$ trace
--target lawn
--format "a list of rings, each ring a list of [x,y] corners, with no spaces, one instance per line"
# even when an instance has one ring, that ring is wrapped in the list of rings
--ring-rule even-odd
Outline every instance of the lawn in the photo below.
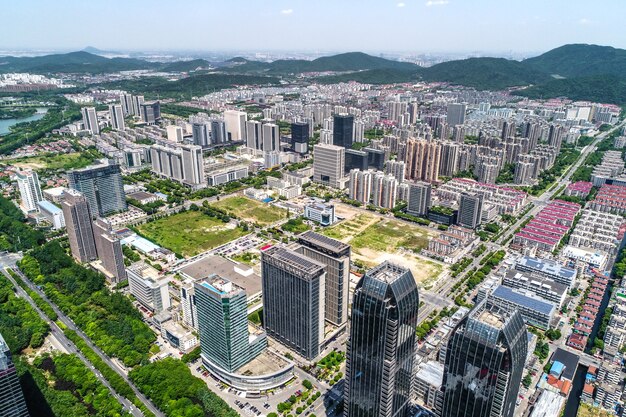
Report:
[[[267,225],[287,217],[285,211],[262,202],[241,196],[233,196],[221,200],[211,204],[211,205],[227,211],[232,216],[243,220],[257,223],[261,225]]]
[[[49,154],[30,157],[19,158],[5,161],[21,168],[28,168],[36,170],[48,169],[51,170],[63,170],[63,171],[83,168],[91,164],[97,159],[103,156],[95,151],[86,151],[84,152],[77,152],[65,154]]]
[[[155,242],[160,245],[186,257],[193,256],[226,243],[242,236],[247,233],[240,228],[208,216],[199,211],[188,211],[163,218],[138,226],[138,230],[146,238]]]

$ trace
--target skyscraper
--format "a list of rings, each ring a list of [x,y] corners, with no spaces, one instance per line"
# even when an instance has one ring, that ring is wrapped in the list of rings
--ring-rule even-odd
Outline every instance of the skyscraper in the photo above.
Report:
[[[15,175],[21,199],[21,207],[23,211],[27,212],[38,211],[38,203],[43,200],[43,198],[37,173],[33,171],[17,171]]]
[[[373,171],[367,170],[363,171],[359,169],[354,169],[350,171],[349,179],[349,198],[360,202],[366,204],[370,202],[372,191]]]
[[[248,328],[247,305],[247,299],[245,290],[230,281],[214,274],[201,281],[194,284],[201,351],[201,355],[204,363],[214,370],[232,373],[260,354],[267,345],[266,333],[251,337]]]
[[[143,122],[150,125],[155,123],[161,119],[160,102],[158,101],[151,102],[141,103],[141,116]]]
[[[13,417],[29,417],[29,415],[15,366],[13,362],[10,350],[2,335],[0,333],[0,416]]]
[[[96,135],[100,133],[96,110],[94,107],[82,107],[81,109],[83,125],[85,129],[89,131],[94,135]]]
[[[313,178],[314,181],[336,188],[344,188],[344,183],[342,180],[344,176],[345,152],[345,148],[338,146],[326,144],[319,144],[314,147]]]
[[[266,123],[262,125],[263,141],[263,152],[273,151],[280,151],[280,131],[278,125],[271,123]]]
[[[202,122],[192,123],[192,129],[193,141],[194,145],[199,146],[206,148],[210,145],[210,124]]]
[[[407,415],[411,390],[411,383],[415,350],[415,329],[417,325],[419,298],[416,284],[411,270],[386,262],[366,272],[357,285],[354,293],[351,317],[350,336],[347,347],[346,377],[344,385],[344,417],[402,417]]]
[[[259,151],[263,150],[263,138],[262,123],[256,120],[246,121],[246,147]]]
[[[98,259],[100,259],[105,270],[113,276],[112,283],[118,283],[126,279],[126,274],[122,249],[119,237],[112,232],[110,224],[102,218],[97,218],[93,224],[94,237]]]
[[[130,94],[123,93],[121,94],[120,95],[120,102],[122,107],[123,115],[125,116],[129,116],[134,114],[133,111],[133,96]]]
[[[135,116],[144,118],[143,117],[143,109],[142,105],[144,102],[144,96],[139,95],[137,96],[131,96],[132,98],[132,114]]]
[[[296,122],[291,124],[291,130],[293,150],[298,153],[305,154],[308,152],[308,143],[310,138],[309,125],[308,123],[300,122]]]
[[[481,223],[482,210],[483,206],[483,196],[479,194],[472,194],[463,192],[460,196],[458,216],[457,223],[462,226],[469,228],[474,229]]]
[[[451,103],[447,105],[447,124],[453,127],[457,125],[461,125],[464,124],[466,115],[467,105],[466,103]]]
[[[409,184],[409,188],[407,209],[407,213],[418,216],[426,216],[431,205],[431,184],[423,182],[413,182]]]
[[[67,173],[68,178],[69,188],[79,191],[88,199],[92,215],[96,215],[105,216],[112,213],[126,210],[127,208],[121,173],[120,166],[109,160],[103,159],[99,164],[89,166],[85,168],[71,171]]]
[[[173,125],[168,125],[166,128],[167,135],[167,139],[172,142],[183,142],[183,130],[181,126]],[[196,141],[196,137],[194,135],[194,142]]]
[[[169,279],[165,276],[160,275],[156,269],[142,260],[131,265],[126,269],[128,280],[130,293],[145,307],[154,313],[158,313],[171,307],[171,303],[168,285]]]
[[[211,144],[218,144],[225,143],[229,140],[226,132],[226,126],[224,121],[220,120],[212,120],[211,123]]]
[[[224,116],[225,128],[227,136],[227,141],[243,141],[245,137],[246,125],[247,117],[247,113],[235,110],[224,110]]]
[[[351,148],[353,140],[353,132],[354,116],[347,114],[339,114],[334,116],[333,123],[333,145],[340,146],[346,148]]]
[[[88,199],[81,193],[73,189],[69,189],[64,192],[64,199],[62,203],[62,207],[72,256],[79,262],[89,262],[97,259],[97,251],[94,236],[90,207]]]
[[[123,110],[122,105],[109,105],[109,110],[111,122],[111,127],[115,130],[125,130],[125,123]]]
[[[264,326],[267,334],[305,358],[311,360],[318,356],[324,335],[325,295],[325,267],[322,263],[315,261],[288,248],[274,246],[263,251],[261,255],[263,310]]]
[[[349,289],[350,261],[351,250],[350,246],[339,241],[311,231],[306,231],[298,236],[298,252],[325,265],[326,269],[325,290],[325,313],[324,318],[335,325],[340,326],[348,320]]]
[[[521,315],[517,310],[513,311],[507,310],[487,300],[477,306],[458,324],[448,342],[446,354],[443,384],[444,395],[442,415],[448,417],[480,417],[485,416],[510,417],[514,415],[514,410],[527,352],[527,331]]]

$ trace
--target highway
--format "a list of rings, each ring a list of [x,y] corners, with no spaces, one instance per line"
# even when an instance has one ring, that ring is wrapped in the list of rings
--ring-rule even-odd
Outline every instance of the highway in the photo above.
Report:
[[[126,398],[121,396],[112,388],[108,382],[94,366],[64,334],[57,324],[53,321],[42,311],[38,307],[27,292],[15,282],[11,276],[7,272],[5,268],[2,268],[2,272],[7,279],[12,283],[16,290],[17,295],[27,301],[45,322],[49,324],[51,333],[49,334],[53,337],[66,349],[69,354],[74,354],[94,373],[96,377],[111,393],[123,406],[127,410],[137,417],[143,416],[143,413],[138,409]]]
[[[95,345],[90,338],[85,335],[82,330],[53,303],[47,298],[45,294],[26,277],[19,269],[15,268],[14,271],[19,275],[29,288],[37,293],[51,306],[58,316],[58,319],[69,329],[75,331],[77,335],[81,337],[85,342],[104,362],[127,382],[141,402],[153,413],[158,417],[166,417],[150,400],[139,391],[128,377],[126,373]],[[143,415],[140,411],[133,407],[135,415],[139,416]],[[54,326],[64,338],[65,337],[60,329],[59,329],[54,322]],[[28,297],[31,302],[33,301]]]

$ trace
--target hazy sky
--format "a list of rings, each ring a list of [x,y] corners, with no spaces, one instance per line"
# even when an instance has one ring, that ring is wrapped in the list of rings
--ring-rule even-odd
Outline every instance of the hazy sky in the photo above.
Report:
[[[260,51],[285,50],[320,51],[367,51],[464,52],[468,51],[519,52],[543,51],[568,43],[591,43],[626,48],[626,0],[376,0],[81,0],[0,0],[0,48],[81,49],[89,45],[102,49],[131,50],[237,50]]]

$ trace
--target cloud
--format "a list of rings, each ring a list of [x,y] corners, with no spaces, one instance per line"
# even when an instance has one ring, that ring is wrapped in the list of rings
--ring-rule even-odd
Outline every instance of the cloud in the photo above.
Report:
[[[291,15],[293,13],[293,9],[284,9],[283,11],[282,9],[280,13],[283,15]]]
[[[401,8],[405,7],[405,3],[403,2],[399,2],[398,4],[397,2],[397,7]]]
[[[450,2],[447,0],[430,0],[425,3],[425,4],[427,7],[436,6],[441,6],[446,5]]]
[[[577,22],[581,25],[588,25],[592,23],[588,18],[582,18]]]

